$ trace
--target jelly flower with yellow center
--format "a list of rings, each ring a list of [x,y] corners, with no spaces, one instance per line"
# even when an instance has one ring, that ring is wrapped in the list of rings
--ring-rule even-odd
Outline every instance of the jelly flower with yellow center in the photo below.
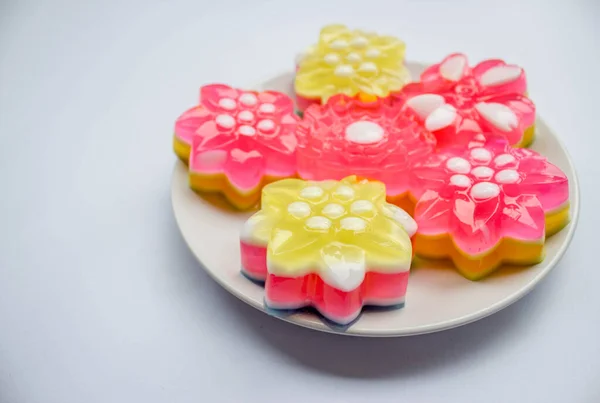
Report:
[[[452,259],[459,271],[467,278],[477,280],[487,275],[503,262],[515,264],[533,264],[542,260],[545,237],[559,230],[567,224],[569,219],[569,196],[568,179],[562,171],[533,150],[512,148],[502,136],[474,134],[467,147],[448,148],[439,154],[434,155],[412,171],[414,185],[413,190],[418,199],[414,214],[418,227],[414,243],[415,253],[424,257]]]
[[[298,61],[295,83],[298,107],[302,112],[309,104],[326,102],[328,98],[336,94],[344,94],[350,96],[362,93],[377,97],[387,97],[391,91],[398,91],[411,78],[404,64],[405,44],[394,37],[378,35],[357,30],[351,30],[342,25],[325,26],[321,31],[318,43]]]
[[[353,176],[340,181],[309,182],[296,179],[289,179],[270,184],[263,189],[262,209],[246,222],[241,235],[242,272],[248,277],[265,282],[265,301],[267,306],[274,309],[295,309],[313,305],[324,317],[340,324],[347,324],[356,319],[364,305],[394,306],[403,304],[412,256],[411,236],[416,230],[415,222],[405,211],[385,201],[385,186],[378,182],[359,181]]]
[[[473,132],[483,131],[504,136],[512,146],[525,147],[533,141],[535,116],[535,106],[526,96],[526,79],[523,69],[514,65],[509,65],[501,60],[486,60],[471,68],[465,55],[458,53],[447,56],[441,63],[432,65],[423,72],[418,82],[408,84],[400,91],[392,94],[393,103],[403,106],[414,114],[415,119],[436,135],[439,148],[451,145]]]
[[[255,205],[260,197],[260,191],[263,185],[274,180],[294,176],[296,171],[295,151],[296,145],[295,129],[299,119],[294,113],[293,101],[287,95],[272,91],[260,92],[237,90],[225,85],[215,84],[202,87],[200,105],[187,111],[177,120],[175,128],[175,151],[182,160],[187,161],[189,157],[190,186],[197,191],[214,191],[223,193],[234,206],[243,209]]]
[[[411,187],[409,172],[417,161],[430,155],[434,150],[436,142],[435,137],[399,108],[391,107],[388,102],[380,99],[372,102],[362,102],[359,97],[351,98],[345,95],[337,95],[330,98],[325,105],[312,105],[305,111],[304,118],[297,129],[298,146],[297,151],[298,174],[304,179],[315,180],[334,179],[338,180],[352,174],[365,178],[381,181],[386,185],[388,200],[410,212],[414,204],[409,198]]]

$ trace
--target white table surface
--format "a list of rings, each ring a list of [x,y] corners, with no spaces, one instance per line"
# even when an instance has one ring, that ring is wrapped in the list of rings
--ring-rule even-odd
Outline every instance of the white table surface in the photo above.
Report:
[[[600,402],[600,268],[597,261],[600,194],[598,190],[599,162],[600,3],[596,0],[555,2],[395,1],[170,1],[7,1],[0,1],[0,397],[1,403],[192,402]],[[496,56],[525,66],[538,111],[559,134],[576,162],[582,189],[582,216],[572,244],[559,266],[532,293],[508,309],[479,322],[443,333],[396,339],[361,339],[323,334],[296,327],[260,313],[227,294],[202,271],[180,237],[171,210],[169,189],[174,157],[170,148],[174,118],[195,102],[199,85],[218,80],[245,87],[291,67],[295,51],[315,39],[320,25],[339,21],[400,36],[407,42],[409,59],[432,62],[457,49],[466,52],[473,61]]]

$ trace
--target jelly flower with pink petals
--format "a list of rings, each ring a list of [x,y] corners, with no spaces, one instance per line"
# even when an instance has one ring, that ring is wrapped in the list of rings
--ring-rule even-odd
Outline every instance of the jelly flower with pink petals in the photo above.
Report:
[[[418,200],[414,214],[418,227],[414,245],[416,253],[425,257],[451,258],[461,273],[471,279],[479,279],[504,262],[519,264],[532,264],[542,259],[545,236],[560,230],[568,221],[569,194],[568,179],[562,171],[536,152],[526,149],[512,148],[502,136],[477,134],[473,136],[467,147],[448,148],[432,156],[412,171],[413,189]]]
[[[272,91],[261,92],[238,90],[225,85],[215,84],[201,87],[200,105],[185,112],[177,121],[175,131],[175,148],[178,155],[185,161],[189,154],[190,186],[196,190],[222,192],[232,204],[239,208],[247,208],[257,203],[260,198],[260,191],[263,185],[273,180],[295,176],[296,168],[295,153],[296,143],[295,130],[299,119],[294,113],[293,99],[284,94]]]
[[[408,173],[416,161],[429,155],[435,149],[435,139],[432,134],[415,122],[398,108],[393,107],[386,101],[379,99],[369,102],[363,102],[360,97],[349,97],[341,94],[331,97],[325,105],[312,105],[305,111],[304,118],[297,130],[298,146],[297,152],[298,172],[302,178],[312,180],[341,179],[351,174],[364,178],[381,181],[386,185],[388,200],[408,211],[413,209],[408,197],[410,186]]]
[[[414,118],[436,135],[439,147],[451,146],[458,137],[481,131],[503,135],[512,146],[525,147],[533,141],[535,116],[535,106],[526,96],[526,78],[523,69],[514,65],[509,65],[501,60],[486,60],[471,68],[465,55],[458,53],[447,56],[441,63],[432,65],[423,72],[418,82],[408,84],[400,91],[392,94],[395,103],[403,106],[414,114]]]

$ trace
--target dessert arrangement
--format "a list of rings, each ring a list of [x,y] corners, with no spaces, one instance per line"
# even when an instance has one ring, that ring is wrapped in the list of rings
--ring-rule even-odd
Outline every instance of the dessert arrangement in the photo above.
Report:
[[[274,312],[313,308],[331,323],[347,326],[357,319],[365,306],[403,308],[413,259],[447,259],[468,280],[482,280],[504,264],[529,266],[543,261],[545,240],[569,223],[569,184],[566,175],[545,157],[527,147],[535,141],[535,106],[528,96],[525,72],[521,67],[493,58],[471,66],[463,53],[452,53],[411,80],[404,61],[405,44],[399,39],[331,24],[322,29],[317,41],[297,58],[294,82],[295,99],[276,91],[259,92],[215,83],[201,87],[199,103],[176,119],[173,143],[175,153],[188,167],[190,188],[199,193],[220,193],[235,209],[255,211],[242,228],[239,237],[242,275],[264,286],[264,305]]]

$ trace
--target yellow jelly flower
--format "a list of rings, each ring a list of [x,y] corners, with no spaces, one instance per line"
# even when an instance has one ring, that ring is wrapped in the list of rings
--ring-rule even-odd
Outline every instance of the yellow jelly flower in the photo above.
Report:
[[[341,93],[350,96],[362,93],[384,98],[392,91],[400,90],[410,79],[410,74],[404,64],[405,44],[398,39],[390,36],[382,36],[358,30],[351,30],[343,25],[328,25],[321,30],[318,44],[308,49],[298,62],[298,68],[295,81],[295,91],[298,96],[309,99],[318,99],[325,103],[330,96]]]
[[[261,210],[249,219],[243,229],[241,239],[244,243],[267,248],[267,265],[269,273],[284,277],[296,277],[315,272],[328,284],[338,289],[346,291],[352,290],[362,283],[366,272],[372,270],[383,273],[398,273],[409,271],[412,255],[411,237],[416,230],[416,223],[405,211],[386,202],[385,184],[378,182],[358,181],[356,177],[349,177],[339,181],[312,182],[295,179],[286,179],[268,185],[263,189]]]

